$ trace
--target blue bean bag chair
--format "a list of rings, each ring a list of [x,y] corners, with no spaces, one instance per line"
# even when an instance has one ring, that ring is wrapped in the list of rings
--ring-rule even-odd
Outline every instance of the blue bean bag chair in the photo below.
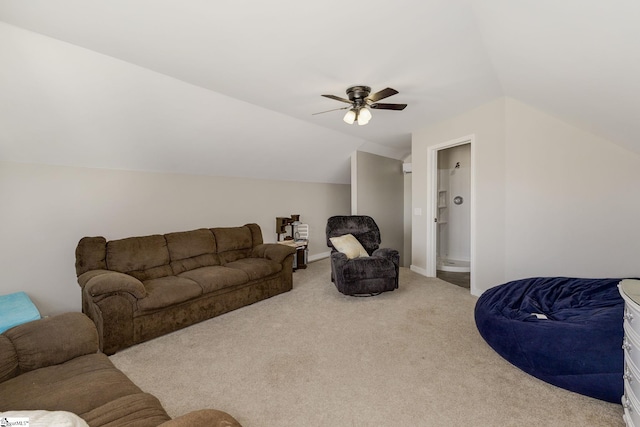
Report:
[[[518,368],[548,383],[582,394],[610,402],[619,403],[623,392],[623,371],[624,357],[622,347],[624,302],[617,289],[620,279],[582,279],[562,277],[532,278],[514,281],[489,289],[478,299],[475,309],[475,321],[480,334],[495,351]]]

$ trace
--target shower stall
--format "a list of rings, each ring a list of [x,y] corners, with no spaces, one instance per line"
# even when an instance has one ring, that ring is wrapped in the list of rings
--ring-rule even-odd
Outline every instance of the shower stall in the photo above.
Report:
[[[470,224],[471,164],[471,144],[465,144],[438,151],[437,238],[437,270],[452,272],[470,272]]]

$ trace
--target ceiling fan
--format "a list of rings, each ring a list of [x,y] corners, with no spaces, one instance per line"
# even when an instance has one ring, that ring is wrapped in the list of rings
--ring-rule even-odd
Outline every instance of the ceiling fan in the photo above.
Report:
[[[348,99],[343,98],[333,95],[321,95],[325,97],[350,104],[349,106],[316,113],[314,115],[338,110],[349,109],[343,119],[347,123],[352,125],[356,120],[359,125],[366,125],[372,117],[370,109],[402,110],[408,105],[406,104],[379,103],[378,101],[399,93],[394,89],[390,88],[386,88],[370,95],[371,87],[360,85],[347,88],[346,92]]]

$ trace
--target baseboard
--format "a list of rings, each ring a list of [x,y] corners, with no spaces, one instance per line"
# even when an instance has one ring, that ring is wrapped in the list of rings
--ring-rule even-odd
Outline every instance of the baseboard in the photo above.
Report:
[[[410,265],[410,270],[415,272],[421,275],[426,276],[427,276],[428,278],[426,269],[421,268],[414,265]]]
[[[321,253],[308,256],[308,262],[311,262],[327,258],[329,257],[331,252],[329,251]]]

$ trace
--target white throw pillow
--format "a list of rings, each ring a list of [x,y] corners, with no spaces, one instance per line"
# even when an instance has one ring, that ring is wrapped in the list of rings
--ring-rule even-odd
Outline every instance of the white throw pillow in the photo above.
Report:
[[[85,421],[74,413],[63,411],[56,411],[35,410],[31,411],[12,411],[0,412],[0,420],[4,421],[6,418],[8,421],[29,420],[29,427],[49,427],[53,426],[60,427],[89,427]]]
[[[348,259],[352,259],[362,257],[367,257],[369,256],[367,252],[356,238],[351,234],[347,234],[341,236],[335,237],[331,237],[330,240],[335,249],[342,253],[346,255]]]

